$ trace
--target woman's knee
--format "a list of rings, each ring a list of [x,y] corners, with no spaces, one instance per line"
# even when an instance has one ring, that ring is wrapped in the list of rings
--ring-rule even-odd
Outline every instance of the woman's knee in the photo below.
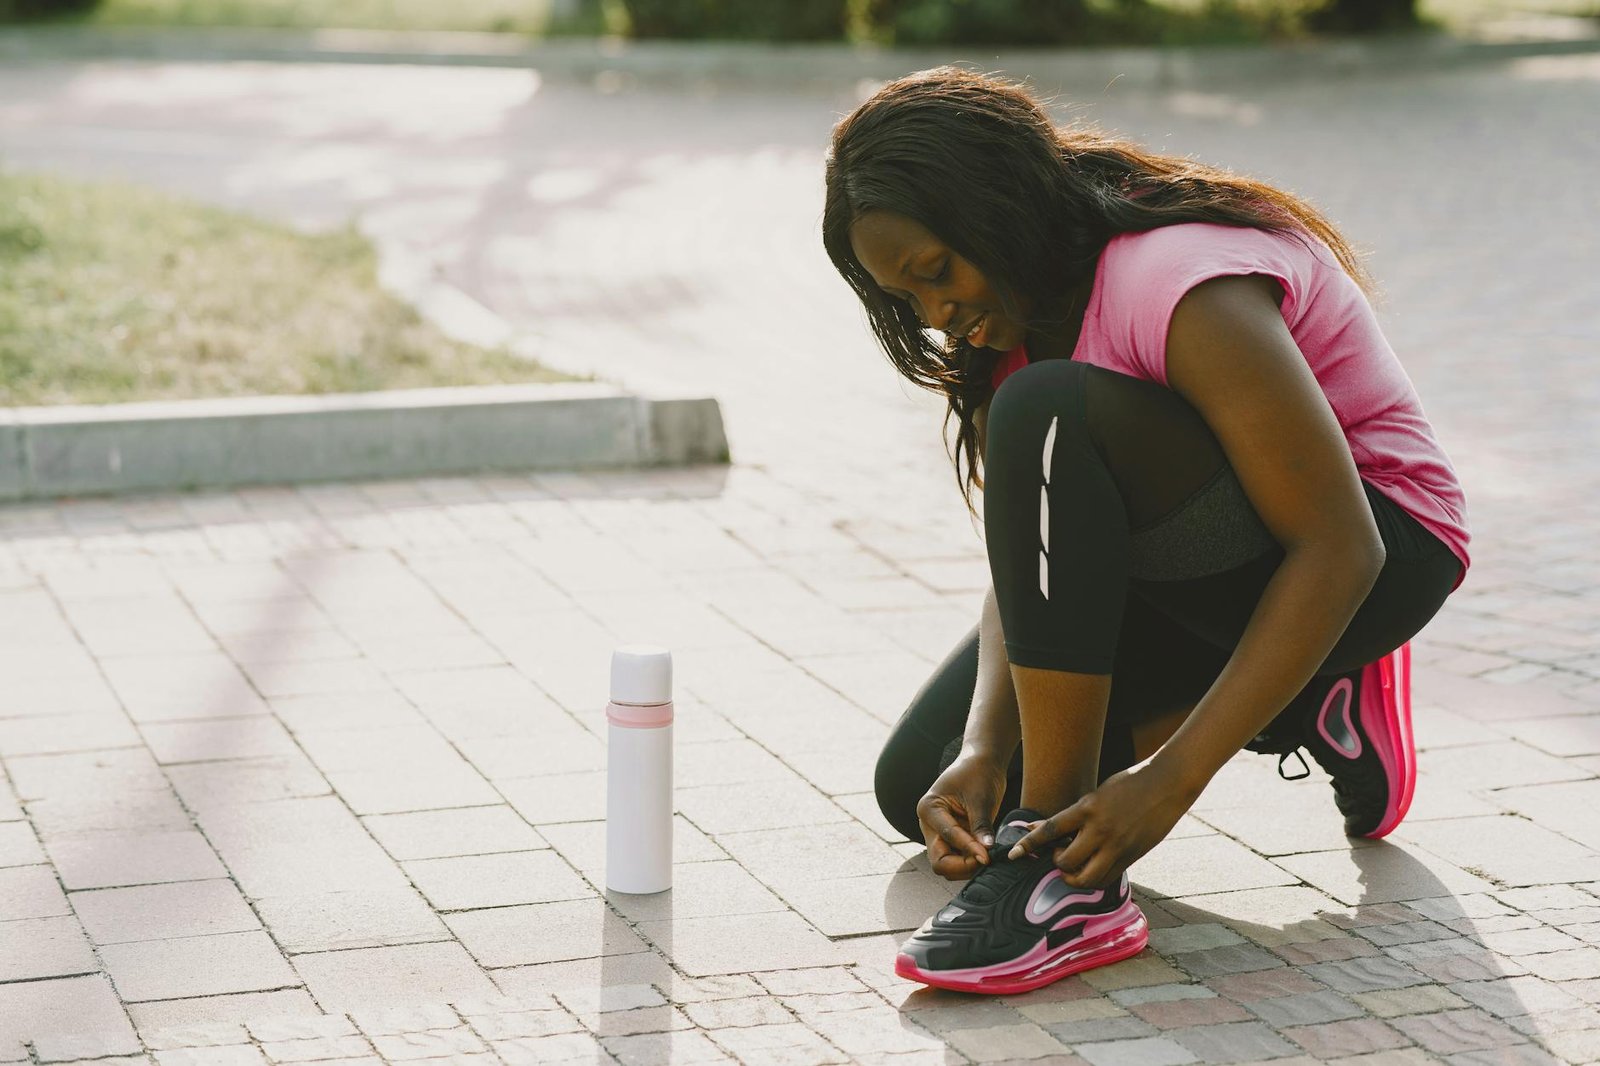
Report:
[[[1086,409],[1087,377],[1098,368],[1070,360],[1049,360],[1027,365],[1011,374],[999,387],[989,403],[987,451],[988,463],[993,463],[998,454],[1024,448],[1031,454],[1036,450],[1043,435],[1054,425],[1054,435],[1085,438],[1088,431]]]

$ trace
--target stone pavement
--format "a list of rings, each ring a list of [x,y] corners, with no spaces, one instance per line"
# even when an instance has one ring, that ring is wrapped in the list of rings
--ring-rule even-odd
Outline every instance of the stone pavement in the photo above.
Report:
[[[1600,59],[1555,57],[1478,71],[1221,94],[1103,94],[1080,112],[1171,152],[1196,152],[1311,194],[1367,248],[1388,297],[1379,312],[1466,484],[1476,538],[1473,574],[1416,644],[1421,783],[1412,816],[1387,843],[1349,846],[1322,780],[1280,782],[1268,757],[1240,756],[1133,877],[1157,931],[1142,957],[1016,999],[980,1000],[913,989],[886,972],[898,940],[953,891],[881,824],[869,792],[876,747],[921,680],[977,619],[986,566],[937,441],[939,405],[894,381],[816,245],[821,146],[841,100],[556,92],[526,72],[132,63],[0,67],[0,153],[8,164],[115,173],[313,223],[357,210],[388,256],[426,256],[564,369],[600,369],[631,384],[702,384],[722,399],[736,464],[731,469],[317,487],[0,508],[0,762],[0,1061],[115,1056],[159,1063],[480,1057],[482,1061],[1084,1061],[1098,1066],[1380,1055],[1369,1062],[1600,1060],[1600,602],[1597,245],[1590,239]],[[680,695],[677,889],[670,898],[602,899],[602,713],[610,648],[634,639],[673,647]]]
[[[0,789],[0,1061],[103,1059],[161,1064],[442,1059],[477,1062],[1085,1062],[1098,1066],[1373,1056],[1356,1062],[1593,1062],[1600,1056],[1600,741],[1595,703],[1467,650],[1484,620],[1593,657],[1595,595],[1543,596],[1566,613],[1519,623],[1516,609],[1455,602],[1417,644],[1421,781],[1413,814],[1388,843],[1346,841],[1324,780],[1280,782],[1269,757],[1240,755],[1133,876],[1155,930],[1145,954],[1025,996],[990,999],[919,989],[889,972],[896,943],[953,891],[880,818],[870,791],[875,748],[922,678],[975,620],[986,576],[981,544],[952,507],[909,516],[845,515],[753,467],[360,484],[0,508],[0,754],[10,786]],[[636,639],[673,647],[679,708],[675,890],[652,898],[603,895],[604,709],[610,649]]]

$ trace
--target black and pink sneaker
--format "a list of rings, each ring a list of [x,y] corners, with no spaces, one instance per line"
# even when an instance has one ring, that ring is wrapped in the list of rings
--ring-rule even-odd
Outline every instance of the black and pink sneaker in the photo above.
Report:
[[[1049,848],[1044,854],[1008,861],[1006,853],[1043,814],[1019,808],[1006,816],[990,850],[991,861],[905,943],[896,958],[895,972],[902,977],[939,987],[976,993],[1013,994],[1036,989],[1071,974],[1131,957],[1143,949],[1149,936],[1145,917],[1131,899],[1126,874],[1113,890],[1082,890],[1068,885],[1051,861]]]
[[[1293,705],[1248,748],[1280,754],[1280,775],[1297,780],[1310,772],[1291,775],[1282,770],[1285,759],[1303,746],[1331,777],[1336,803],[1345,819],[1345,834],[1379,839],[1399,825],[1411,805],[1416,782],[1416,757],[1411,720],[1409,642],[1375,662],[1333,679],[1318,679],[1319,689],[1310,689],[1296,700],[1311,697],[1298,708]]]

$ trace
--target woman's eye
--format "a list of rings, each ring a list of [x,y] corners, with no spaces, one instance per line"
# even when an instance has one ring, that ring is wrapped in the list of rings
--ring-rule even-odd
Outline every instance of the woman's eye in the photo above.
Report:
[[[944,281],[949,273],[950,264],[950,260],[947,256],[936,275],[929,279],[931,283],[936,283]]]

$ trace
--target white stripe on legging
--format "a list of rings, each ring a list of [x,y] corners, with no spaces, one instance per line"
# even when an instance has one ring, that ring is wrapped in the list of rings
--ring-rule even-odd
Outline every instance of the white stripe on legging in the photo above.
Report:
[[[1042,458],[1043,483],[1040,498],[1040,530],[1041,550],[1039,554],[1039,575],[1040,589],[1044,598],[1048,600],[1049,503],[1048,493],[1053,447],[1057,426],[1057,418],[1053,417],[1046,435]]]

